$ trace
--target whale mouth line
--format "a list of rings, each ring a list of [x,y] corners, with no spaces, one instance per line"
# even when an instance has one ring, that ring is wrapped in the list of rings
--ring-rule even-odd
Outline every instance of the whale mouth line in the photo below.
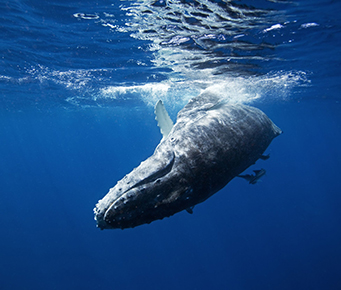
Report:
[[[142,185],[144,185],[153,182],[158,179],[165,176],[166,175],[172,170],[174,163],[175,159],[175,155],[173,151],[172,152],[172,156],[168,164],[163,168],[153,173],[147,177],[138,182],[131,187],[125,191],[124,191],[122,195],[133,189]]]
[[[172,155],[168,163],[161,169],[151,174],[147,177],[143,179],[124,191],[124,192],[109,204],[103,215],[103,222],[108,223],[107,217],[111,215],[112,213],[126,204],[127,204],[130,199],[140,194],[143,194],[144,185],[150,184],[150,183],[154,182],[170,173],[173,167],[175,160],[175,154],[172,150]]]

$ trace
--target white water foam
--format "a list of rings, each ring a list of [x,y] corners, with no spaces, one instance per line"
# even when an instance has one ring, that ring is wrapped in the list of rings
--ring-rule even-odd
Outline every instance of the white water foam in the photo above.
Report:
[[[173,110],[177,110],[187,103],[189,99],[196,96],[205,91],[219,96],[232,103],[238,103],[251,104],[256,101],[285,101],[290,98],[290,94],[293,87],[299,86],[307,83],[307,75],[303,72],[277,72],[275,73],[270,73],[264,76],[234,77],[222,77],[209,80],[181,81],[174,81],[170,80],[158,83],[150,83],[143,85],[121,86],[111,86],[101,89],[94,99],[95,101],[106,100],[115,100],[127,98],[140,98],[147,106],[154,106],[159,99],[163,100],[165,104]]]
[[[108,71],[106,70],[73,70],[65,71],[51,70],[45,67],[35,68],[30,70],[30,76],[39,82],[52,82],[63,87],[68,90],[73,92],[72,97],[66,98],[66,101],[73,105],[80,106],[114,106],[119,102],[142,102],[148,106],[154,106],[159,99],[163,100],[171,110],[177,110],[187,103],[189,99],[196,96],[205,91],[213,93],[227,99],[229,102],[250,104],[255,101],[284,101],[290,98],[291,90],[295,87],[305,85],[309,83],[307,75],[305,72],[280,71],[257,76],[241,76],[215,75],[211,73],[209,69],[203,70],[198,70],[195,75],[189,76],[185,79],[181,78],[177,78],[175,74],[167,80],[159,82],[140,84],[129,84],[109,85],[97,86],[102,81],[101,77],[97,75]]]

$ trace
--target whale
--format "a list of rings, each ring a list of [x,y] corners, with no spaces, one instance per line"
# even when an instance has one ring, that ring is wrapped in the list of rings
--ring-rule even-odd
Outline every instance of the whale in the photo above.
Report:
[[[163,137],[152,155],[120,180],[95,206],[94,211],[97,227],[101,229],[121,229],[132,228],[171,216],[184,210],[192,213],[195,205],[203,202],[227,185],[231,180],[239,175],[259,159],[268,159],[263,154],[274,138],[282,133],[266,114],[253,106],[230,102],[220,96],[209,93],[203,93],[191,99],[178,113],[175,125],[168,114],[162,101],[158,102],[155,107],[156,118]]]

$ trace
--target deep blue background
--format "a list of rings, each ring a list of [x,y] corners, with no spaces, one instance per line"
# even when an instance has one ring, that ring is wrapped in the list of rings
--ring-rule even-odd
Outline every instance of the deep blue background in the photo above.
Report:
[[[92,91],[83,88],[70,91],[60,77],[53,78],[52,70],[109,67],[112,71],[92,74],[88,84],[93,89],[96,81],[109,84],[131,81],[138,75],[136,82],[146,79],[152,72],[157,74],[156,81],[164,79],[161,69],[154,69],[149,62],[153,55],[147,50],[136,49],[145,42],[131,39],[127,33],[112,32],[111,37],[124,42],[119,60],[109,63],[105,44],[102,52],[97,50],[98,44],[94,43],[94,55],[90,55],[91,47],[79,58],[76,44],[89,41],[86,37],[77,39],[67,34],[61,35],[68,23],[73,23],[71,15],[78,12],[104,11],[112,3],[104,1],[96,6],[93,2],[50,2],[23,1],[3,3],[4,6],[18,5],[17,10],[11,7],[1,12],[6,22],[5,28],[13,31],[5,35],[2,43],[0,133],[0,289],[7,289],[250,289],[341,289],[341,192],[339,168],[341,163],[340,145],[341,140],[340,65],[340,27],[336,25],[340,9],[336,1],[314,1],[286,7],[291,18],[298,20],[293,44],[284,43],[285,36],[281,36],[276,54],[288,61],[263,63],[263,70],[302,70],[307,72],[310,82],[308,86],[293,89],[290,97],[284,100],[265,98],[253,104],[265,112],[285,133],[274,140],[266,152],[272,157],[266,161],[259,160],[255,168],[264,167],[268,172],[259,184],[253,186],[237,178],[210,199],[195,207],[193,216],[184,211],[170,218],[128,230],[101,231],[96,228],[92,210],[95,204],[117,181],[151,154],[161,138],[154,119],[153,108],[138,100],[124,101],[101,107],[91,106],[70,106],[64,96],[91,95]],[[25,47],[25,24],[30,23],[31,39],[43,39],[40,47],[20,49]],[[299,24],[316,21],[319,25],[308,37],[305,30],[299,30]],[[29,70],[37,63],[43,67],[38,74],[47,78],[43,81]],[[56,28],[45,31],[40,24],[42,19],[49,24],[56,24]],[[134,66],[129,59],[144,59],[147,66]],[[116,8],[116,18],[123,23],[126,17]],[[100,28],[79,24],[80,29],[86,31]],[[249,1],[254,5],[274,5],[264,1]],[[71,82],[78,79],[72,74],[67,76]],[[108,36],[98,33],[97,41]],[[53,54],[49,48],[49,44],[57,49]],[[18,25],[17,36],[10,39]],[[69,47],[72,54],[65,53],[65,47]],[[58,42],[64,52],[58,52]],[[54,39],[50,31],[56,31]]]

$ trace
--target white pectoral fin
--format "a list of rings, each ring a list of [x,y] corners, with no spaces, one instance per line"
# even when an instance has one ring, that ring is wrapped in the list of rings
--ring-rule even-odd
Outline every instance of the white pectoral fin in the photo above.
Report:
[[[155,118],[160,128],[161,133],[163,136],[163,138],[166,138],[170,132],[173,126],[173,123],[166,110],[161,100],[159,100],[156,105],[155,108],[155,113],[156,117]]]

